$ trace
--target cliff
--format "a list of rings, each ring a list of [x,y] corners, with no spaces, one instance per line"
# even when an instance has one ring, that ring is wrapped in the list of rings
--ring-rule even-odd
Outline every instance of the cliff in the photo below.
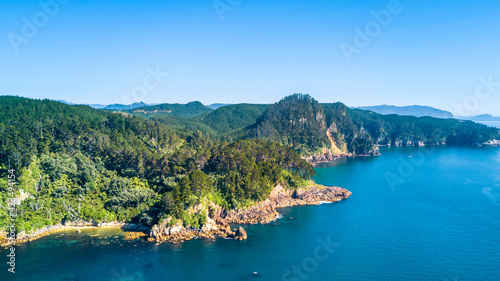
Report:
[[[334,153],[330,150],[325,150],[321,153],[303,157],[307,162],[314,166],[314,165],[322,163],[326,163],[331,162],[337,159],[343,158],[362,157],[380,156],[381,155],[377,147],[365,153],[355,154],[357,153]]]

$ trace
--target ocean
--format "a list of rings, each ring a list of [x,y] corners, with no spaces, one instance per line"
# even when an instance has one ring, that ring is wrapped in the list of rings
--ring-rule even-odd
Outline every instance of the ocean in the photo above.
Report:
[[[479,121],[478,123],[484,124],[491,127],[495,127],[500,128],[500,121]]]
[[[315,180],[320,184],[341,186],[353,192],[351,198],[337,203],[279,209],[284,218],[268,225],[244,225],[249,237],[246,241],[200,239],[178,244],[156,244],[123,240],[123,233],[118,230],[87,230],[80,233],[73,232],[58,233],[16,247],[16,274],[7,273],[7,250],[2,250],[0,280],[78,280],[82,281],[101,280],[109,281],[176,280],[440,280],[500,280],[500,148],[441,148],[401,148],[383,149],[380,157],[344,159],[317,167]]]

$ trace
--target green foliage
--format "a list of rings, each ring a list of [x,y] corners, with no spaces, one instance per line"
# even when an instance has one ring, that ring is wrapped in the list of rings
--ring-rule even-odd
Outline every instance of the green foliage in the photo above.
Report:
[[[202,103],[198,102],[191,102],[187,104],[163,104],[151,106],[147,106],[129,110],[124,111],[135,115],[146,118],[158,117],[163,116],[176,116],[188,118],[193,117],[213,111],[211,108],[205,107]]]
[[[274,105],[261,116],[253,127],[248,133],[248,136],[254,138],[262,138],[277,142],[289,147],[293,147],[302,154],[307,155],[311,154],[329,145],[329,141],[326,132],[327,127],[324,117],[324,111],[321,105],[309,95],[296,94],[285,98]]]
[[[18,183],[16,196],[21,199],[16,224],[19,230],[29,231],[64,221],[81,219],[98,222],[107,221],[124,221],[135,222],[150,226],[168,217],[173,217],[172,223],[180,219],[187,225],[200,228],[205,222],[206,214],[192,212],[194,206],[211,202],[226,208],[244,207],[267,198],[273,187],[279,184],[292,188],[302,188],[314,174],[313,168],[301,157],[335,146],[343,150],[360,154],[368,153],[375,145],[396,144],[409,145],[413,143],[467,145],[499,138],[499,130],[467,121],[390,115],[385,116],[362,110],[351,110],[341,103],[321,105],[309,96],[297,94],[286,98],[274,105],[234,105],[222,107],[215,111],[207,110],[199,103],[184,105],[160,105],[153,109],[169,114],[146,114],[149,120],[124,113],[96,110],[86,106],[73,106],[47,100],[34,100],[16,97],[0,97],[0,204],[7,205],[7,169],[15,169]],[[6,229],[9,217],[6,208],[0,208],[0,229]]]
[[[215,131],[218,135],[230,135],[234,131],[255,124],[257,120],[271,105],[242,104],[238,104],[236,105],[230,105],[222,107],[205,116],[198,118],[202,124],[204,124]]]

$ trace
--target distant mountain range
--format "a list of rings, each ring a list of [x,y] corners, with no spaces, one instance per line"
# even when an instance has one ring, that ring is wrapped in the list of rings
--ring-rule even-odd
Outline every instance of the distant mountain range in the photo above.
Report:
[[[483,114],[481,115],[474,116],[468,117],[458,117],[458,119],[468,120],[477,121],[500,121],[500,116],[493,116],[490,114]]]
[[[119,104],[104,105],[102,104],[84,104],[96,109],[113,110],[130,110],[142,107],[160,105],[159,103],[155,103],[147,104],[143,102],[137,102],[139,103],[134,103],[129,105]],[[218,108],[230,105],[231,104],[215,103],[214,104],[206,105],[204,106],[206,107],[213,110],[217,110]],[[77,105],[77,104],[69,102],[62,100],[57,100],[55,101],[60,102],[69,105]]]
[[[156,103],[148,104],[140,102],[128,105],[118,104],[107,105],[99,104],[86,104],[94,109],[112,110],[127,111],[143,117],[173,116],[186,117],[192,117],[198,114],[207,113],[212,110],[216,110],[222,107],[228,107],[232,106],[231,104],[217,103],[208,105],[204,105],[198,102],[194,103],[189,103],[185,105],[177,104],[169,104],[165,103],[161,104]],[[468,116],[454,117],[451,112],[438,109],[433,107],[416,105],[408,106],[379,105],[375,106],[352,107],[352,109],[368,110],[379,114],[386,115],[394,114],[404,116],[424,117],[445,118],[454,118],[464,120],[479,121],[500,121],[500,116],[493,116],[490,114],[485,114],[474,116]],[[76,104],[62,100],[56,100],[69,105],[76,105]],[[145,112],[134,112],[133,110],[137,109],[143,107]]]
[[[357,109],[367,110],[384,115],[395,114],[405,116],[426,117],[424,116],[439,118],[454,118],[453,114],[450,112],[426,106],[412,105],[414,106],[405,106],[401,107],[389,105],[381,105],[377,106],[373,106],[357,107]]]
[[[163,116],[175,116],[188,118],[197,116],[206,113],[212,112],[213,110],[198,101],[185,104],[163,104],[147,106],[142,106],[131,109],[125,110],[124,112],[139,116],[146,118],[158,117]]]
[[[138,108],[148,106],[148,104],[141,102],[137,103],[134,103],[129,105],[115,104],[109,105],[101,109],[108,110],[129,110]]]

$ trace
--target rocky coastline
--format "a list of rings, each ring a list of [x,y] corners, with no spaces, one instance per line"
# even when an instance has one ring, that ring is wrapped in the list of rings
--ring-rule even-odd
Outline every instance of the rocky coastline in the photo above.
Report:
[[[312,155],[303,157],[307,162],[314,166],[318,164],[331,162],[338,159],[360,157],[365,157],[380,156],[381,154],[379,151],[378,147],[407,147],[446,146],[446,142],[411,141],[409,140],[404,142],[401,140],[394,141],[396,142],[385,144],[377,144],[375,149],[371,150],[366,153],[362,154],[349,153],[341,152],[334,152],[330,149],[326,149],[322,152],[317,154]],[[492,147],[500,147],[500,140],[491,140],[482,143],[478,142],[471,145],[473,146]]]
[[[371,150],[363,154],[347,153],[341,153],[337,154],[332,152],[331,150],[327,150],[326,152],[303,157],[307,162],[314,166],[318,164],[331,162],[338,159],[348,158],[361,157],[366,157],[379,156],[381,155],[378,149],[378,148]]]
[[[482,144],[481,145],[481,146],[494,147],[499,147],[500,145],[500,140],[489,140],[489,141]]]
[[[247,239],[247,235],[243,227],[231,230],[230,224],[266,224],[275,220],[280,216],[277,209],[290,206],[305,205],[318,205],[324,202],[336,202],[348,198],[352,193],[345,189],[338,187],[328,187],[312,184],[306,188],[294,190],[287,189],[280,185],[274,188],[268,199],[247,208],[241,209],[228,210],[212,203],[207,208],[208,213],[207,222],[200,228],[184,227],[180,221],[172,225],[172,219],[168,218],[160,224],[153,227],[150,234],[149,241],[158,243],[167,242],[177,243],[197,238],[209,238],[214,239],[218,237],[232,239],[243,240]],[[203,209],[202,205],[196,208]]]
[[[21,232],[17,234],[15,244],[28,242],[55,233],[65,231],[77,231],[88,228],[120,228],[124,230],[133,232],[132,238],[139,238],[158,243],[167,242],[176,243],[198,238],[215,239],[219,237],[229,239],[246,240],[248,236],[244,228],[240,227],[232,229],[230,224],[266,224],[276,220],[280,215],[277,209],[285,207],[303,205],[318,205],[325,202],[336,202],[347,198],[353,193],[343,188],[322,186],[311,182],[307,187],[294,190],[289,189],[279,185],[274,188],[268,199],[247,208],[228,210],[211,202],[205,205],[200,204],[194,207],[192,211],[207,213],[206,222],[199,228],[189,226],[185,227],[181,221],[174,222],[172,218],[168,218],[161,223],[150,228],[142,225],[117,222],[105,222],[99,223],[84,220],[63,222],[56,225],[46,226],[31,233]],[[1,231],[0,236],[0,246],[5,247],[10,245],[6,231]],[[146,233],[144,235],[137,232]]]

